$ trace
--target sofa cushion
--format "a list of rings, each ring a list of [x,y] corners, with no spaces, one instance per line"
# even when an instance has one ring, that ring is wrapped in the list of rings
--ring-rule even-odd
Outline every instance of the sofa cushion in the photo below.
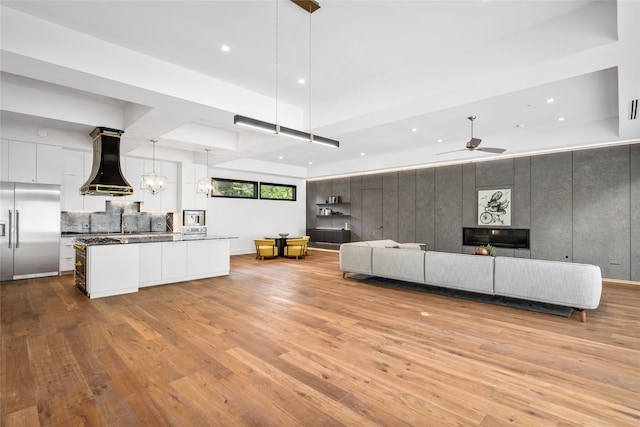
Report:
[[[368,241],[367,242],[368,246],[372,247],[393,248],[397,248],[399,247],[399,243],[393,240],[387,239],[382,240]]]
[[[343,272],[348,272],[366,274],[372,275],[371,254],[372,250],[371,246],[359,244],[363,242],[356,243],[347,243],[341,245],[339,255],[340,267]]]
[[[374,247],[372,250],[372,275],[401,280],[420,283],[424,283],[424,251],[402,250],[394,248],[386,248]]]
[[[497,257],[495,261],[495,292],[500,295],[567,306],[575,308],[594,309],[598,307],[601,295],[602,285],[601,271],[599,267],[592,265],[553,261],[502,257]]]
[[[493,280],[494,258],[489,256],[479,256],[451,253],[429,251],[425,253],[425,282],[431,285],[464,290],[486,294],[494,294],[494,289]]]

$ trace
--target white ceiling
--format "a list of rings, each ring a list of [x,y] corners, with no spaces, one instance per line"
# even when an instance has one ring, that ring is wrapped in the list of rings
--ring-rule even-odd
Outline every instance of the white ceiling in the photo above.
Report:
[[[87,134],[97,125],[123,129],[123,151],[133,153],[149,146],[149,139],[158,139],[158,146],[196,152],[196,160],[204,162],[204,148],[211,148],[210,165],[223,169],[247,170],[309,178],[515,155],[640,139],[640,120],[628,120],[629,101],[640,97],[640,1],[600,1],[560,0],[390,1],[323,0],[320,9],[311,15],[288,0],[234,1],[1,1],[2,127],[15,123],[37,127],[62,128]],[[234,127],[235,113],[340,140],[339,150]],[[500,147],[508,150],[502,155],[465,151],[437,154],[463,148],[470,137],[470,116],[475,114],[474,136],[482,139],[481,147]],[[222,44],[230,45],[230,53],[219,50]]]

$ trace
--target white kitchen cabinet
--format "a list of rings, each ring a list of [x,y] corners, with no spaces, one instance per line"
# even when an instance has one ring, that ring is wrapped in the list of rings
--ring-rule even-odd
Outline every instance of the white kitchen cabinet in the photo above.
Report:
[[[37,145],[34,143],[29,143],[18,141],[9,141],[8,154],[9,163],[8,166],[8,181],[21,182],[36,183],[36,169]]]
[[[64,148],[62,152],[63,160],[62,162],[63,166],[62,175],[74,175],[84,177],[85,175],[85,152],[73,150],[64,150]],[[91,164],[88,165],[91,167]]]
[[[165,190],[155,195],[141,189],[139,191],[142,196],[143,204],[143,210],[146,212],[161,212],[162,200],[166,191],[167,185],[165,181]],[[153,162],[152,160],[143,160],[143,174],[148,174],[154,171]],[[160,163],[156,161],[155,173],[159,176],[163,176]],[[140,183],[142,183],[142,179],[140,179]]]
[[[163,281],[179,281],[178,278],[185,278],[187,275],[187,242],[178,241],[180,242],[163,242],[162,247],[161,268]]]
[[[86,273],[87,293],[90,298],[97,298],[115,295],[137,292],[139,276],[139,245],[131,244],[117,244],[113,245],[96,245],[87,247]]]
[[[2,147],[2,154],[3,158],[2,169],[3,180],[18,182],[22,182],[52,184],[61,184],[61,176],[60,165],[62,162],[62,147],[18,141],[9,141],[3,140]]]
[[[80,187],[84,184],[84,180],[82,176],[74,175],[62,175],[61,193],[60,206],[61,211],[82,211],[84,208],[84,196],[80,195]]]
[[[228,275],[230,270],[230,244],[228,239],[174,241],[88,246],[87,251],[87,290],[91,298],[134,292],[140,287],[144,287]],[[202,282],[204,286],[211,283]],[[125,279],[122,275],[128,275]],[[135,291],[133,284],[135,280]]]
[[[41,144],[37,144],[36,153],[36,179],[38,183],[49,184],[61,184],[62,180],[62,175],[60,167],[63,161],[63,151],[61,147]]]
[[[187,276],[191,277],[196,276],[202,276],[208,274],[210,269],[210,248],[209,241],[205,240],[199,240],[195,241],[191,241],[187,242]]]
[[[162,193],[160,211],[163,212],[174,212],[178,211],[178,187],[179,183],[178,176],[178,165],[174,162],[163,161],[155,163],[161,165],[162,175],[167,177],[167,185],[165,189]]]
[[[120,201],[139,201],[143,202],[143,194],[140,188],[141,184],[144,165],[144,160],[139,158],[127,157],[121,157],[121,170],[126,180],[133,188],[133,194],[128,196],[112,197],[109,199]],[[143,203],[143,208],[141,209],[146,211]]]
[[[0,139],[0,181],[9,181],[9,171],[8,173],[9,160],[8,156],[9,150],[9,141],[5,139]]]
[[[75,271],[75,260],[74,237],[61,237],[60,242],[59,268],[60,274],[71,272]]]
[[[180,193],[179,196],[180,203],[179,210],[186,210],[193,209],[198,210],[206,210],[208,203],[208,197],[205,196],[196,192],[196,182],[208,175],[207,174],[207,165],[184,163],[179,164],[179,175],[181,179]]]
[[[209,269],[209,274],[212,276],[228,275],[230,270],[230,240],[226,239],[221,239],[217,240],[208,240],[209,244],[209,258],[210,262]]]
[[[137,245],[139,248],[139,286],[141,287],[150,286],[161,282],[162,278],[162,270],[160,267],[160,262],[162,258],[162,243],[146,243]]]

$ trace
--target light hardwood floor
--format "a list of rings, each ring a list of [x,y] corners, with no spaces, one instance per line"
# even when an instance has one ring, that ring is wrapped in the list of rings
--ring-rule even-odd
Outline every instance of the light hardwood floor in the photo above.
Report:
[[[143,289],[136,294],[89,300],[74,288],[72,276],[4,282],[1,286],[2,355],[1,426],[236,426],[333,426],[402,425],[425,426],[471,425],[490,426],[640,426],[640,286],[605,283],[601,306],[588,314],[588,324],[580,323],[576,313],[570,319],[398,289],[393,289],[342,279],[336,252],[313,251],[305,260],[256,260],[253,255],[232,256],[230,276]]]

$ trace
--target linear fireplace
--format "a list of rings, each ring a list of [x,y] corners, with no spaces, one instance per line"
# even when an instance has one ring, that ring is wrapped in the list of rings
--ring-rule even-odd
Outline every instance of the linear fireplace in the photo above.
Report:
[[[489,244],[496,247],[512,248],[525,249],[529,249],[529,229],[495,228],[465,228],[463,230],[463,245],[468,246],[479,246]]]

